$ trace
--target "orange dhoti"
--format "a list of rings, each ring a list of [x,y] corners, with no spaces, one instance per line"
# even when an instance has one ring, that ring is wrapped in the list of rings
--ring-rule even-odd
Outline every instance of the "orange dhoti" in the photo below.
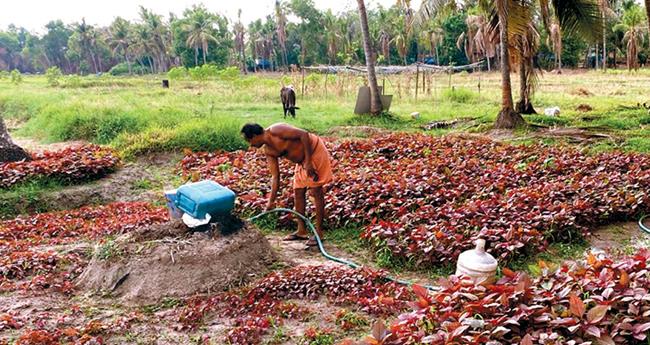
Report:
[[[294,174],[293,188],[296,189],[321,187],[332,181],[333,177],[329,153],[322,139],[316,135],[310,133],[310,140],[312,147],[312,162],[315,170],[316,170],[318,179],[315,182],[313,177],[309,177],[307,171],[302,164],[296,164]]]

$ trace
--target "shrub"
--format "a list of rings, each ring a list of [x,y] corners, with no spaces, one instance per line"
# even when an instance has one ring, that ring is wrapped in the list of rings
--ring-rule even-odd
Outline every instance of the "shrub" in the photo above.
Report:
[[[66,87],[69,87],[76,88],[81,86],[81,77],[77,75],[70,75],[65,78],[65,82],[64,83]]]
[[[187,148],[195,150],[220,150],[233,151],[246,148],[246,144],[239,133],[240,123],[232,121],[217,121],[200,120],[181,124],[173,128],[152,127],[138,133],[120,133],[112,143],[125,157],[131,157],[152,152],[177,151]]]
[[[11,82],[15,84],[20,84],[23,80],[21,73],[16,69],[15,69],[11,71]]]
[[[80,116],[79,114],[67,113],[57,117],[56,121],[52,121],[49,125],[51,128],[51,139],[64,141],[71,140],[93,140],[96,135],[98,123],[95,118],[91,118],[87,116]]]
[[[116,65],[111,68],[108,73],[113,76],[129,75],[129,67],[127,63],[123,62]],[[138,64],[131,63],[131,70],[132,74],[146,74],[150,73],[150,70],[143,66]]]
[[[476,98],[476,94],[472,91],[465,88],[455,88],[453,87],[444,91],[443,96],[446,99],[452,102],[461,103],[468,103]]]
[[[209,64],[204,64],[206,65],[199,66],[189,69],[189,74],[192,80],[204,82],[211,78],[215,77],[219,75],[219,71],[217,67]]]
[[[238,79],[240,75],[240,73],[239,68],[232,66],[219,71],[219,78],[226,81],[233,81]]]
[[[174,67],[169,70],[167,74],[169,79],[173,80],[186,79],[188,76],[188,72],[187,68],[183,67]]]
[[[8,71],[4,70],[0,70],[0,80],[5,79],[3,78],[8,78],[10,74]]]
[[[54,87],[59,85],[60,81],[59,81],[62,76],[62,73],[58,66],[54,66],[49,68],[48,68],[45,75],[46,75],[47,83],[50,86]]]
[[[95,137],[98,143],[108,143],[119,135],[124,132],[137,132],[140,128],[140,122],[134,116],[123,114],[122,115],[106,116],[101,119],[98,124]]]

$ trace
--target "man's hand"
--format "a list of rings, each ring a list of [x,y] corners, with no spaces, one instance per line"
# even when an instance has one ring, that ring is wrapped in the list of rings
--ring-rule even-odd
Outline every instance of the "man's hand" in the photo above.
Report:
[[[308,177],[314,178],[313,179],[314,182],[318,181],[318,174],[315,168],[311,162],[307,162],[304,167],[307,172]]]

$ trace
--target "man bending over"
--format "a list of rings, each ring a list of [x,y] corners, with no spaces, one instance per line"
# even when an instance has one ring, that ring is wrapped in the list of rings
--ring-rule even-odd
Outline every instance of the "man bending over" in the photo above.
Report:
[[[241,132],[250,145],[257,148],[264,146],[268,164],[272,177],[271,191],[266,209],[270,210],[275,208],[280,179],[278,159],[283,157],[295,163],[293,186],[295,195],[295,208],[298,213],[305,215],[306,199],[306,190],[309,189],[314,201],[316,212],[316,227],[319,237],[323,236],[322,226],[325,206],[323,186],[332,181],[333,177],[331,168],[330,157],[322,139],[316,135],[284,123],[272,124],[267,130],[257,124],[247,124],[243,126]],[[285,238],[284,240],[307,240],[307,246],[317,246],[315,238],[310,238],[303,221],[298,218],[298,230]]]

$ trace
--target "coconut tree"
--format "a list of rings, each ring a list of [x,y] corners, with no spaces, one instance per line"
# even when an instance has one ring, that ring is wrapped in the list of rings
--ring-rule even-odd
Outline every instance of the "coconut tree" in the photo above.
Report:
[[[637,70],[639,67],[638,55],[639,49],[644,40],[643,34],[645,23],[643,16],[644,15],[640,7],[635,4],[625,11],[622,18],[622,22],[613,28],[617,31],[624,32],[623,41],[626,48],[626,61],[629,70]]]
[[[167,27],[163,22],[161,16],[156,14],[140,5],[140,16],[143,24],[148,28],[152,41],[150,45],[153,49],[151,53],[160,72],[166,72],[168,63],[166,42],[169,40],[167,39],[168,33]],[[195,6],[193,10],[198,9]]]
[[[485,15],[481,14],[475,19],[474,24],[476,27],[476,31],[473,38],[475,48],[477,55],[486,57],[488,70],[491,71],[491,60],[496,56],[497,42],[492,31],[493,31]]]
[[[117,17],[108,29],[109,33],[109,44],[112,48],[113,54],[122,54],[128,67],[129,75],[133,74],[132,73],[132,68],[129,57],[130,37],[130,23],[126,20],[120,17]]]
[[[531,20],[530,2],[520,0],[485,0],[480,3],[488,13],[492,13],[491,21],[494,31],[498,33],[500,48],[499,52],[501,63],[501,87],[502,93],[501,108],[495,123],[495,128],[514,128],[525,123],[523,117],[515,111],[512,93],[512,88],[510,76],[510,36],[520,33],[525,33]],[[415,23],[419,25],[434,18],[439,14],[455,9],[458,4],[455,0],[424,0],[415,18]]]
[[[557,72],[561,74],[562,66],[562,48],[563,50],[561,28],[557,22],[553,22],[550,26],[549,30],[549,34],[547,37],[547,44],[553,52],[555,56],[555,61],[557,68]]]
[[[648,27],[650,31],[650,0],[646,0],[644,1],[645,5],[646,13],[648,23]]]
[[[278,41],[282,52],[282,56],[284,65],[288,72],[288,63],[286,43],[287,39],[286,30],[287,18],[286,20],[285,12],[279,0],[276,0],[275,5],[275,16],[277,27],[276,29]]]
[[[339,30],[338,20],[331,10],[329,10],[324,14],[323,21],[325,32],[325,38],[327,46],[328,64],[336,63],[337,56],[338,50],[338,43],[341,37]]]
[[[482,16],[474,15],[468,15],[465,21],[467,29],[457,38],[456,45],[459,50],[464,50],[466,56],[471,63],[477,61],[477,55],[479,54],[479,50],[476,43],[477,39],[477,34],[481,28],[481,26],[485,20]]]
[[[436,64],[440,65],[439,58],[439,48],[442,44],[444,40],[444,31],[439,26],[435,26],[429,30],[422,32],[426,34],[430,51],[432,55],[435,53],[436,60]]]
[[[611,7],[616,0],[598,0],[598,4],[600,8],[602,21],[603,21],[602,31],[603,49],[603,70],[607,70],[607,34],[606,29],[607,31],[607,25],[605,25],[607,19],[612,17],[615,15]]]
[[[151,73],[155,73],[154,68],[154,63],[152,58],[155,54],[156,47],[149,28],[143,24],[135,24],[132,29],[131,50],[139,64],[144,65],[143,61],[147,62]]]
[[[73,36],[70,37],[74,44],[78,44],[79,49],[82,55],[85,55],[86,58],[91,61],[95,73],[98,73],[100,70],[99,65],[93,48],[96,36],[96,32],[93,26],[86,24],[85,19],[86,18],[82,18],[82,22],[75,25]]]
[[[591,41],[597,41],[601,34],[602,18],[597,0],[539,0],[539,5],[541,9],[542,20],[551,36],[554,36],[554,50],[559,57],[558,61],[561,68],[561,32],[568,32],[579,35]],[[531,100],[538,79],[537,72],[533,66],[533,58],[539,47],[539,35],[533,25],[529,25],[525,35],[518,35],[518,45],[515,49],[519,58],[520,70],[520,97],[515,110],[525,114],[535,113]],[[555,29],[551,23],[558,24]],[[530,3],[531,9],[534,3]]]
[[[186,42],[188,47],[194,48],[195,52],[195,64],[198,65],[198,50],[201,48],[203,60],[203,64],[207,64],[207,56],[210,41],[217,42],[216,38],[213,34],[214,16],[208,12],[206,8],[202,6],[194,6],[188,14],[188,21],[185,25],[184,29],[189,33]]]
[[[234,29],[234,46],[237,58],[240,62],[242,72],[246,73],[245,40],[245,28],[241,21],[241,15],[242,11],[240,8],[238,11],[238,20],[236,24],[235,22]]]
[[[380,114],[382,110],[382,107],[375,70],[375,62],[374,57],[375,53],[370,42],[370,36],[366,8],[363,0],[357,0],[364,48],[367,69],[369,88],[370,86],[370,110],[371,114],[376,115]]]
[[[516,54],[519,66],[520,88],[520,97],[515,107],[516,111],[521,114],[534,114],[536,112],[532,105],[531,98],[534,91],[537,85],[537,74],[533,65],[533,59],[539,49],[540,41],[540,35],[533,23],[530,23],[525,33],[521,34],[515,36]]]

